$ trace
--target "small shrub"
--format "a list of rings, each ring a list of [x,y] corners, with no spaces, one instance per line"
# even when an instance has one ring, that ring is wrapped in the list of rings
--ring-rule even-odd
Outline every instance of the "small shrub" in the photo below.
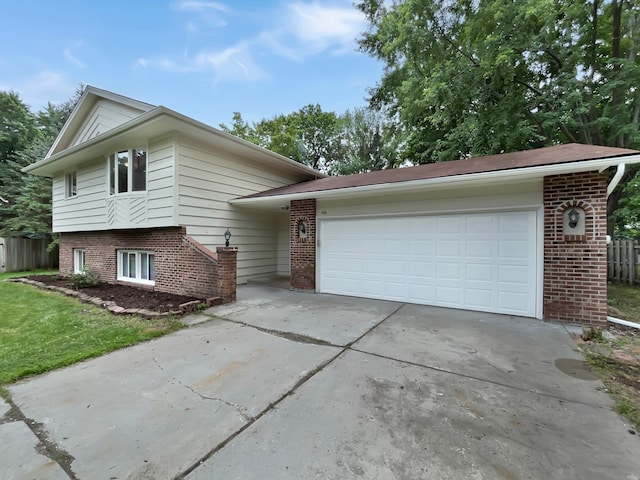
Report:
[[[79,273],[74,273],[69,276],[69,279],[76,289],[92,287],[96,286],[100,282],[100,277],[98,273],[93,270],[89,269],[83,269],[83,271]]]
[[[589,341],[602,342],[604,339],[602,330],[598,328],[594,327],[590,327],[582,326],[582,334],[581,336],[584,341]]]

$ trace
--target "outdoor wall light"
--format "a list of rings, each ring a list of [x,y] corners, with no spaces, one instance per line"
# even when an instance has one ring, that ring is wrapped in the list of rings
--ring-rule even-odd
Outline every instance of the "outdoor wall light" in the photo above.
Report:
[[[224,234],[225,242],[225,246],[228,247],[229,247],[229,241],[231,236],[231,232],[230,232],[229,228],[227,228]]]
[[[573,208],[568,212],[569,227],[574,228],[576,227],[579,221],[579,212],[574,208]]]

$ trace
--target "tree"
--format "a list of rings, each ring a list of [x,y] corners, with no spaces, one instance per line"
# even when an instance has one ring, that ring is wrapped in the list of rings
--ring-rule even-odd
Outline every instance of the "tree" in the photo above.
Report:
[[[243,120],[240,113],[234,112],[231,127],[221,124],[220,128],[224,131],[249,141],[318,170],[325,171],[330,171],[332,164],[341,158],[340,119],[334,112],[324,112],[318,104],[310,104],[295,112],[275,116],[269,119],[264,119],[250,126],[247,122]]]
[[[400,160],[399,153],[401,149],[401,136],[397,130],[395,125],[379,112],[364,108],[348,111],[340,116],[341,128],[340,136],[342,145],[342,156],[340,160],[335,162],[331,173],[342,175],[367,172],[397,167]]]
[[[360,49],[384,62],[384,73],[378,85],[371,90],[371,106],[387,109],[398,118],[408,135],[404,157],[414,163],[424,163],[573,142],[635,148],[640,146],[639,122],[640,118],[640,68],[637,57],[640,40],[640,6],[631,0],[595,0],[578,2],[569,0],[523,0],[516,2],[497,0],[408,0],[404,1],[362,0],[357,7],[366,15],[369,27],[360,40]],[[623,185],[610,199],[610,213],[616,209]],[[636,171],[630,171],[622,182],[632,179]]]
[[[13,203],[4,210],[7,217],[0,228],[1,235],[12,236],[23,236],[33,238],[46,238],[52,236],[51,213],[51,178],[22,174],[19,169],[43,158],[55,140],[59,132],[71,113],[82,92],[82,85],[70,100],[60,104],[54,104],[50,103],[34,117],[34,124],[36,128],[32,130],[28,145],[22,147],[15,155],[14,167],[12,171],[19,189],[19,194],[15,195]]]
[[[0,205],[0,229],[4,227],[8,219],[12,216],[11,210],[20,194],[22,186],[22,174],[19,170],[27,164],[21,154],[29,145],[37,131],[34,117],[16,93],[12,92],[0,92],[0,195],[9,203]]]

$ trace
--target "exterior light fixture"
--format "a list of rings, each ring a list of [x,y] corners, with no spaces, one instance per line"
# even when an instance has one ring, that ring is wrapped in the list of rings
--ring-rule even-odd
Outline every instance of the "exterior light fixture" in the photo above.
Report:
[[[224,234],[225,242],[225,246],[228,247],[229,247],[229,241],[231,236],[231,232],[230,232],[229,228],[227,228]]]
[[[579,212],[574,208],[573,208],[568,212],[569,227],[574,228],[577,226],[579,219]]]

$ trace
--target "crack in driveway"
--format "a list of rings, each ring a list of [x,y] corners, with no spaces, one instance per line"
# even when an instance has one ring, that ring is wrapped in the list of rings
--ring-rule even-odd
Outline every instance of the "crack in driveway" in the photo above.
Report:
[[[170,376],[170,378],[180,385],[199,397],[204,400],[208,400],[217,402],[221,404],[219,408],[213,413],[217,413],[224,404],[234,409],[245,422],[250,422],[253,418],[252,416],[246,413],[248,409],[242,405],[227,401],[223,399],[215,397],[210,397],[203,394],[173,375],[169,374],[159,362],[157,358],[154,355],[153,361],[160,370]]]

